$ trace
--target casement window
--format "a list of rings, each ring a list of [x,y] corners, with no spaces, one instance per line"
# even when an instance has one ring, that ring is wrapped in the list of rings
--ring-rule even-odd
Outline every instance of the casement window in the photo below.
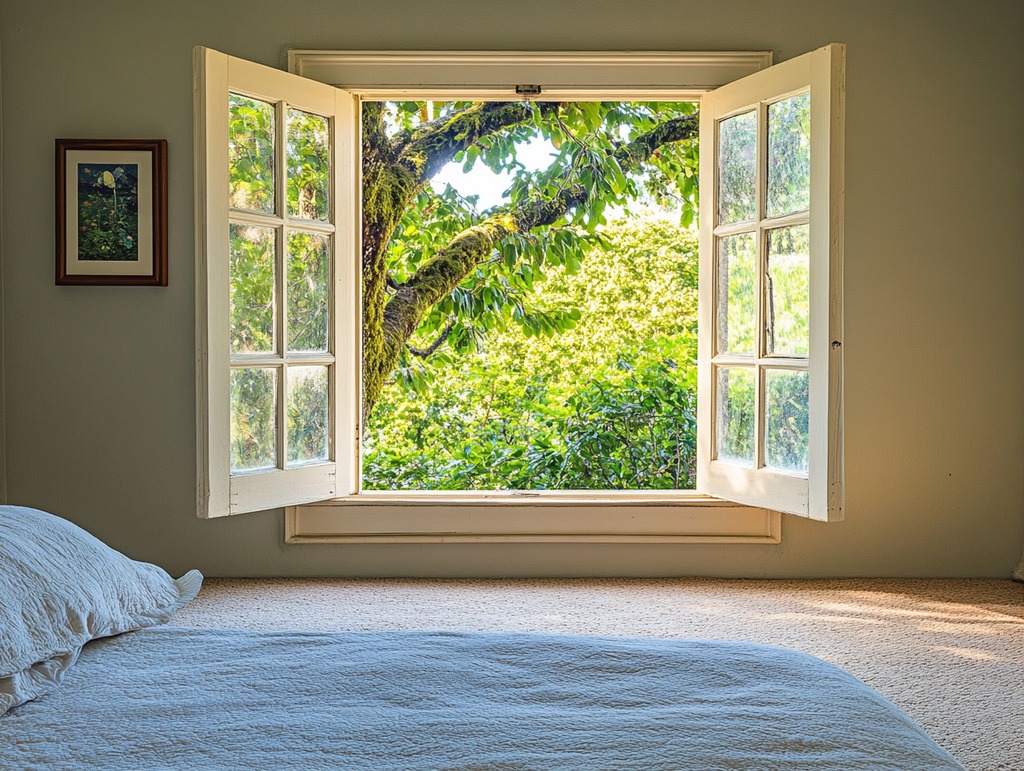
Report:
[[[844,46],[834,44],[771,67],[769,54],[461,54],[290,52],[291,74],[202,48],[195,49],[196,150],[198,514],[206,518],[288,506],[289,540],[692,540],[778,542],[780,511],[826,521],[842,517],[842,257]],[[674,493],[370,493],[359,490],[360,425],[359,106],[363,99],[520,99],[511,84],[542,84],[544,99],[700,99],[700,278],[697,490]]]

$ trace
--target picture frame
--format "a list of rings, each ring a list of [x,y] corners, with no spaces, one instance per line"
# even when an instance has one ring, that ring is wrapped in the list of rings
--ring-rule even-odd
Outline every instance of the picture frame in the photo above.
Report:
[[[94,139],[56,139],[56,285],[168,286],[167,256],[167,140],[148,140]]]

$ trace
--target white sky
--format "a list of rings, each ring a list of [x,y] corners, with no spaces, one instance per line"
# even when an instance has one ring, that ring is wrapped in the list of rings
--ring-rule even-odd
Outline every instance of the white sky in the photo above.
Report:
[[[436,191],[442,191],[448,183],[463,196],[480,195],[477,207],[481,211],[507,201],[501,194],[510,187],[513,178],[511,173],[496,174],[478,161],[470,173],[463,172],[461,163],[449,163],[438,172],[430,182]],[[530,142],[517,146],[516,157],[530,171],[547,167],[555,150],[549,141],[538,138]]]

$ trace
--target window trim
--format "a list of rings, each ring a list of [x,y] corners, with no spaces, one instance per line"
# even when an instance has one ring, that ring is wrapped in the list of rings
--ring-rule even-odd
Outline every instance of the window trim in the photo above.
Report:
[[[367,491],[329,501],[286,508],[285,538],[288,543],[525,542],[571,542],[780,543],[782,518],[777,512],[727,502],[693,491],[630,491],[466,492],[457,494],[429,491],[397,493]],[[288,53],[289,71],[336,85],[366,100],[408,97],[456,98],[472,91],[474,98],[518,99],[513,87],[494,89],[492,83],[544,83],[543,98],[699,99],[702,93],[772,65],[772,52],[654,52],[637,54],[617,52],[453,52],[323,51],[293,50]],[[413,72],[419,82],[407,82]]]
[[[285,542],[290,543],[462,543],[466,542],[595,543],[718,543],[781,544],[781,515],[774,511],[737,504],[686,490],[679,497],[619,491],[590,496],[584,491],[557,491],[542,496],[529,494],[372,493],[285,508]]]
[[[355,464],[358,455],[337,446],[338,472],[355,483],[338,487],[338,493],[347,487],[352,494],[310,504],[285,506],[285,540],[290,543],[329,542],[516,541],[780,543],[781,515],[775,511],[733,503],[693,491],[592,491],[438,493],[425,491],[415,493],[359,492]],[[288,72],[336,86],[343,97],[388,98],[413,95],[437,99],[464,96],[470,90],[480,99],[519,99],[513,84],[499,89],[482,87],[486,83],[543,84],[543,99],[603,98],[612,99],[699,98],[701,94],[772,65],[772,52],[438,52],[289,50]],[[352,448],[359,441],[358,393],[339,393],[339,424],[350,411],[354,432]],[[202,100],[197,96],[197,184],[209,171],[199,150]],[[335,260],[336,275],[346,270],[358,272],[358,257]],[[197,299],[197,323],[206,324],[207,305]],[[206,378],[208,362],[197,356],[197,373]],[[198,413],[210,394],[200,385]],[[351,158],[353,178],[359,177],[358,157]],[[197,202],[197,232],[203,215]],[[358,302],[352,320],[359,329]],[[517,511],[510,526],[509,508]],[[361,518],[373,514],[372,524]],[[358,133],[357,119],[350,127]],[[202,497],[204,479],[198,480]],[[352,224],[358,228],[358,211]],[[204,85],[197,80],[198,95]]]

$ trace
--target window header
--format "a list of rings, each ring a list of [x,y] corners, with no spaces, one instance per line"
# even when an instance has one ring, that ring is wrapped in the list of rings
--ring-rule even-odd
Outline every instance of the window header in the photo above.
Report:
[[[516,93],[517,84],[540,85],[544,98],[556,101],[583,99],[600,91],[603,98],[615,98],[616,89],[628,89],[629,99],[695,98],[707,91],[772,65],[771,51],[747,52],[527,52],[325,51],[296,49],[288,52],[289,72],[351,90],[363,98],[380,98],[414,91],[418,98],[454,98],[471,90],[475,99],[495,100],[524,98]],[[410,82],[409,73],[415,72],[415,82]]]

